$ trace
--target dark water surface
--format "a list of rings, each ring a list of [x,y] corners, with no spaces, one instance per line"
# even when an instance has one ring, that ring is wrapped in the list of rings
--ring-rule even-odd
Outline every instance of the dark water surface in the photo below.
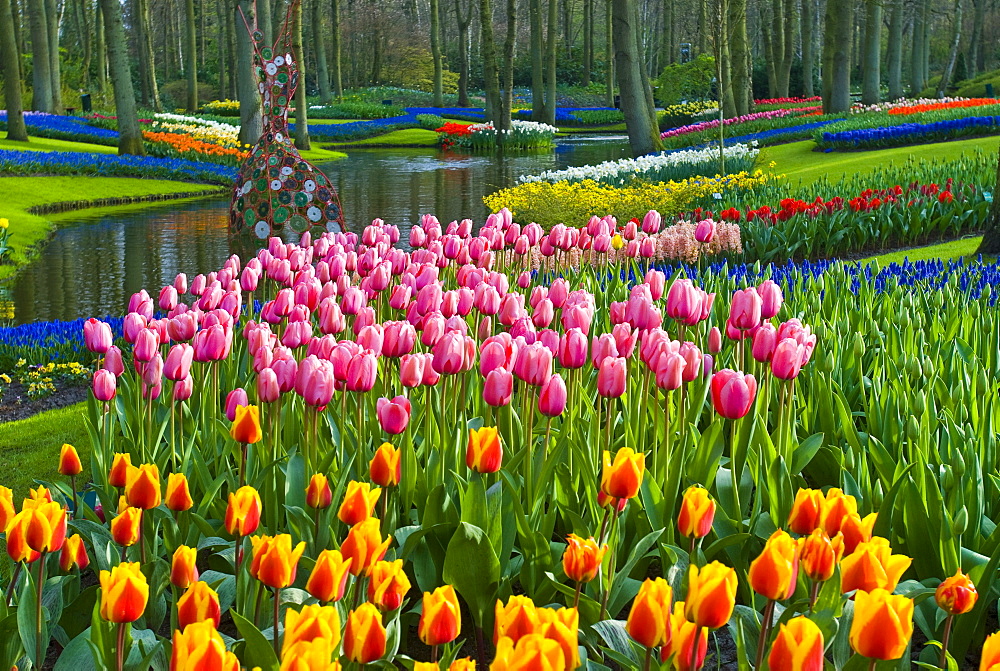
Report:
[[[182,271],[192,276],[219,268],[233,249],[227,233],[228,198],[208,198],[185,203],[170,203],[100,215],[61,218],[62,226],[45,246],[37,260],[21,272],[11,288],[16,323],[121,314],[127,305],[128,296],[144,287],[152,294]],[[443,222],[469,217],[479,224],[488,213],[482,202],[483,196],[513,184],[519,175],[596,163],[628,155],[625,139],[604,137],[561,140],[554,151],[500,158],[492,155],[466,155],[429,149],[393,149],[351,150],[347,159],[320,165],[338,189],[350,229],[359,230],[376,217],[400,226],[403,235],[422,213],[434,213]]]

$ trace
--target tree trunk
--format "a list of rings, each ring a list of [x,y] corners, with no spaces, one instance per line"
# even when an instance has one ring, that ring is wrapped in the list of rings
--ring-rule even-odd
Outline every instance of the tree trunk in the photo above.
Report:
[[[656,150],[654,139],[658,129],[651,122],[642,80],[639,52],[634,21],[634,0],[612,0],[613,34],[618,87],[620,92],[621,106],[625,119],[632,153],[636,157],[651,153]]]
[[[663,146],[658,131],[658,120],[653,92],[646,64],[640,59],[639,67],[643,88],[644,95],[646,100],[646,110],[649,115],[651,124],[654,131],[654,145],[656,150],[662,150]],[[633,3],[633,25],[636,31],[634,37],[640,57],[642,56],[642,44],[641,27],[643,24],[640,18],[639,13],[638,3]]]
[[[784,0],[783,12],[784,46],[781,63],[778,75],[779,89],[779,94],[786,97],[790,95],[790,87],[791,71],[795,54],[795,44],[798,36],[797,31],[799,20],[796,0]],[[746,23],[746,9],[744,4],[743,18],[744,34]]]
[[[216,8],[218,21],[217,28],[217,34],[218,64],[219,68],[218,91],[218,95],[220,99],[226,99],[228,77],[227,72],[228,53],[225,27],[226,23],[224,13],[224,0],[216,0]]]
[[[270,0],[256,0],[255,7],[255,13],[258,28],[263,36],[263,44],[269,46],[273,45],[274,41],[273,22],[273,14]]]
[[[583,0],[583,71],[581,84],[585,87],[590,86],[593,67],[594,43],[594,0]]]
[[[26,142],[29,140],[25,123],[22,96],[20,64],[21,60],[14,29],[14,23],[9,0],[0,0],[0,69],[4,82],[4,101],[7,112],[7,139]]]
[[[470,68],[469,45],[469,28],[472,16],[471,7],[467,7],[467,12],[463,15],[462,8],[462,0],[455,0],[455,7],[458,30],[458,47],[459,73],[457,103],[458,107],[466,107],[470,106],[468,90],[469,88]]]
[[[558,28],[557,0],[548,0],[548,20],[545,59],[546,67],[546,89],[545,112],[545,122],[551,125],[555,125],[557,103],[556,96],[556,76],[557,54]]]
[[[801,13],[802,59],[802,96],[807,97],[814,97],[815,51],[814,10],[814,0],[802,0]]]
[[[141,20],[144,25],[142,47],[145,52],[145,60],[147,72],[149,91],[153,108],[157,111],[161,111],[161,103],[159,95],[155,69],[155,56],[152,46],[152,42],[150,16],[150,0],[140,0],[142,10]]]
[[[195,10],[195,0],[185,0],[185,41],[184,66],[187,82],[187,109],[193,113],[198,109],[198,89],[197,68],[198,70],[196,35],[197,28]]]
[[[332,65],[333,92],[338,102],[342,101],[343,95],[343,88],[341,55],[342,45],[340,19],[340,0],[332,0],[331,13],[331,29],[330,33],[331,39]]]
[[[529,30],[531,65],[532,120],[543,123],[547,117],[545,95],[544,41],[541,0],[528,0]]]
[[[729,28],[730,55],[732,64],[730,77],[736,115],[744,115],[749,113],[752,102],[749,65],[749,43],[747,33],[747,0],[729,0],[727,21]],[[788,81],[786,76],[784,82],[784,89],[787,96]]]
[[[226,48],[227,56],[231,55],[237,62],[240,58],[239,35],[235,29],[237,25],[236,21],[239,20],[239,15],[231,11],[224,11],[224,22],[226,33]],[[238,100],[238,81],[240,66],[237,64],[227,68],[227,91],[226,98]],[[221,0],[223,3],[223,8],[228,0]],[[237,6],[241,6],[238,1]]]
[[[53,112],[59,114],[63,112],[60,52],[59,45],[59,34],[61,19],[61,14],[55,0],[45,0],[46,8],[46,16],[48,35],[48,53],[50,61],[50,75],[52,79],[51,90]]]
[[[847,112],[851,107],[850,85],[854,4],[853,0],[828,0],[826,12],[824,40],[823,95],[824,113]]]
[[[771,37],[775,76],[775,92],[777,97],[787,97],[787,83],[782,81],[782,63],[784,59],[785,48],[784,32],[785,20],[782,0],[772,0],[772,30]]]
[[[321,9],[320,0],[312,0],[312,13],[313,49],[315,51],[318,87],[321,104],[330,104],[332,100],[330,81],[330,76],[327,58],[327,49],[325,40],[326,32],[323,28],[323,13]]]
[[[955,0],[955,6],[953,14],[954,28],[954,35],[947,63],[938,86],[938,97],[942,97],[945,93],[953,75],[962,33],[963,13],[963,4],[962,0]]]
[[[973,78],[980,72],[986,69],[984,61],[985,51],[982,47],[982,41],[983,27],[986,17],[986,8],[987,0],[973,0],[974,8],[974,17],[968,52],[966,59],[968,77]]]
[[[1000,198],[994,196],[987,219],[984,225],[984,233],[982,241],[976,253],[992,256],[1000,255]],[[1000,154],[998,154],[997,174],[995,186],[993,192],[995,196],[1000,193]]]
[[[513,101],[514,62],[517,31],[517,23],[516,0],[507,0],[507,25],[504,49],[500,125],[494,126],[499,130],[509,131],[511,127],[511,117]],[[498,132],[498,146],[502,146],[502,139]]]
[[[95,47],[97,66],[97,81],[98,93],[103,96],[107,85],[107,59],[103,10],[99,1],[96,5],[95,18]]]
[[[709,33],[710,27],[708,17],[708,0],[698,0],[698,53],[708,53],[709,47]]]
[[[298,150],[303,151],[311,149],[311,144],[308,129],[308,106],[306,94],[306,82],[305,53],[303,47],[303,13],[302,0],[298,0],[293,7],[293,40],[292,49],[298,72],[298,85],[295,91],[296,123],[294,144]]]
[[[145,155],[141,130],[136,111],[135,97],[129,65],[128,48],[123,24],[121,3],[117,0],[100,0],[105,22],[106,38],[110,72],[114,96],[119,136],[119,154]]]
[[[262,132],[261,102],[258,86],[258,78],[254,70],[251,37],[243,24],[244,15],[248,24],[253,24],[254,0],[237,0],[235,11],[227,13],[238,28],[235,32],[235,61],[230,70],[237,80],[238,94],[237,98],[240,104],[240,126],[239,139],[242,144],[255,145]],[[305,86],[302,71],[303,65],[296,52],[296,61],[299,68],[299,87]]]
[[[903,98],[902,65],[902,55],[904,20],[904,0],[892,0],[887,48],[888,92],[888,100],[893,101]]]
[[[778,59],[775,49],[773,32],[767,21],[761,20],[761,33],[765,56],[768,91],[768,97],[773,98],[778,97],[778,82],[777,67]]]
[[[486,117],[495,124],[499,123],[502,106],[500,98],[500,83],[497,65],[497,57],[493,23],[493,12],[491,0],[479,0],[481,36],[481,58],[483,62],[484,89],[486,101]]]
[[[866,18],[864,38],[863,59],[862,104],[871,105],[880,102],[880,93],[881,73],[880,69],[881,59],[882,0],[865,0],[866,8]]]
[[[615,62],[613,40],[613,35],[612,4],[614,0],[606,0],[605,33],[605,88],[606,106],[613,107],[614,103]]]
[[[90,24],[89,3],[81,1],[77,5],[80,21],[84,32],[82,38],[83,55],[82,70],[82,87],[85,91],[89,88],[90,80],[90,73],[93,56],[93,32]]]
[[[439,0],[430,0],[430,40],[434,71],[433,76],[433,106],[438,107],[443,107],[443,62],[441,45],[440,16]]]
[[[48,51],[49,42],[45,0],[28,0],[27,7],[30,18],[30,24],[32,59],[32,109],[39,112],[54,113],[52,89],[52,77],[50,69],[51,60]]]
[[[911,96],[918,97],[920,93],[925,87],[927,74],[923,67],[924,61],[923,51],[925,43],[926,27],[926,11],[929,0],[917,0],[914,7],[913,30],[911,45],[911,67],[910,74]]]

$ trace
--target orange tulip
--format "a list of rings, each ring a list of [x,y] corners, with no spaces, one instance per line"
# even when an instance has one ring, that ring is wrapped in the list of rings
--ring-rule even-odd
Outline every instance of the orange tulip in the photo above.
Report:
[[[230,493],[225,519],[225,526],[229,535],[248,536],[254,533],[259,525],[262,506],[259,494],[253,487],[243,486],[234,493]]]
[[[217,628],[221,614],[218,594],[205,581],[197,581],[192,583],[178,600],[176,605],[177,611],[178,627],[183,628],[189,624],[202,621],[208,619],[213,621]]]
[[[476,662],[469,657],[463,658],[455,659],[448,668],[448,671],[476,671]]]
[[[411,586],[410,582],[403,568],[403,560],[397,560],[392,562],[380,561],[373,566],[368,585],[368,600],[383,610],[394,610],[401,607],[403,601]]]
[[[670,621],[672,600],[672,591],[670,586],[663,578],[645,579],[641,585],[632,605],[625,627],[628,634],[641,645],[647,648],[651,648],[669,644],[671,633]]]
[[[193,507],[193,500],[190,493],[188,481],[185,475],[181,473],[170,473],[167,480],[165,502],[167,508],[175,512],[185,511]]]
[[[125,547],[131,546],[139,540],[140,534],[140,526],[142,518],[142,512],[139,508],[125,507],[127,508],[111,520],[111,534],[116,543]]]
[[[854,496],[846,494],[838,488],[830,488],[824,500],[821,516],[820,525],[829,536],[834,536],[840,529],[845,517],[857,513],[857,503]]]
[[[540,621],[535,604],[529,597],[521,595],[512,595],[505,607],[500,599],[495,605],[495,618],[494,643],[498,645],[501,639],[508,638],[515,644],[523,637],[532,634],[538,633]]]
[[[536,610],[539,620],[538,631],[546,638],[559,644],[565,660],[565,668],[570,669],[575,669],[580,666],[579,651],[579,614],[576,608],[542,608]]]
[[[347,525],[353,526],[371,517],[373,511],[381,491],[378,487],[372,489],[369,483],[350,481],[348,485],[343,501],[338,511],[338,518]]]
[[[435,662],[416,662],[413,667],[413,671],[440,671],[440,665]]]
[[[364,603],[357,609],[349,613],[344,635],[344,652],[349,660],[363,664],[367,664],[381,658],[385,652],[386,640],[386,631],[382,623],[382,615],[374,605],[369,603]]]
[[[100,615],[104,620],[114,623],[123,623],[132,622],[141,617],[146,607],[149,594],[149,587],[146,579],[140,569],[140,564],[136,563],[122,563],[108,571],[100,571],[101,602],[100,607]]]
[[[564,654],[558,643],[539,634],[529,634],[518,639],[516,643],[510,638],[503,638],[498,642],[494,661],[490,667],[491,671],[565,671],[566,667]]]
[[[312,476],[306,490],[306,502],[309,507],[315,509],[324,509],[330,506],[332,502],[332,492],[327,477],[323,474],[317,473]]]
[[[78,533],[66,539],[61,550],[59,563],[61,572],[69,572],[74,565],[81,570],[86,569],[89,564],[89,559],[83,539]]]
[[[913,631],[913,616],[914,604],[912,600],[902,595],[893,595],[885,589],[877,588],[869,592],[860,589],[855,596],[854,617],[849,634],[850,646],[859,654],[870,659],[891,660],[900,658],[906,650]]]
[[[768,665],[770,669],[786,671],[821,671],[824,667],[824,642],[822,632],[816,624],[806,617],[800,616],[781,624],[768,657]]]
[[[143,464],[135,469],[129,469],[125,491],[126,498],[130,506],[144,510],[148,510],[159,506],[161,502],[161,494],[159,472],[156,464]]]
[[[50,491],[47,487],[41,485],[34,489],[29,489],[30,498],[24,500],[22,507],[28,504],[29,501],[35,503],[49,503],[54,502]]]
[[[182,545],[175,550],[172,557],[170,580],[172,585],[180,589],[186,589],[191,586],[194,582],[198,581],[199,573],[196,567],[197,549]]]
[[[708,637],[708,630],[700,627],[685,618],[685,602],[679,601],[674,604],[673,614],[670,619],[671,629],[671,637],[669,644],[661,647],[661,661],[666,661],[673,656],[673,668],[677,671],[690,671],[694,668],[701,668],[707,655]],[[698,646],[696,656],[696,666],[692,668],[691,661],[692,651],[696,638],[696,633]]]
[[[702,538],[708,534],[712,527],[716,506],[715,502],[709,495],[705,488],[698,486],[692,486],[686,490],[682,500],[682,506],[678,518],[678,525],[680,533],[688,538]]]
[[[894,590],[900,578],[910,565],[913,560],[905,555],[892,555],[888,540],[880,537],[874,537],[868,542],[859,543],[854,553],[843,558],[841,565],[841,590],[845,593],[855,590],[872,591],[878,588]]]
[[[815,529],[809,536],[803,539],[800,555],[800,563],[805,574],[812,580],[816,582],[823,582],[830,579],[842,557],[844,550],[843,536],[839,533],[832,539],[821,529]]]
[[[31,550],[40,553],[60,551],[65,541],[67,526],[66,512],[60,504],[53,502],[48,502],[44,499],[25,499],[21,512],[15,516],[9,525],[22,527],[15,534],[23,532],[23,540]],[[8,531],[8,544],[12,533]]]
[[[264,584],[275,589],[279,589],[290,586],[294,582],[298,562],[305,550],[305,542],[301,542],[293,549],[291,536],[287,534],[282,534],[272,537],[262,536],[252,536],[253,556],[250,572]]]
[[[940,583],[935,593],[935,601],[940,608],[950,615],[957,615],[967,613],[975,606],[978,598],[976,587],[971,578],[959,569],[954,576],[948,578]]]
[[[200,621],[174,631],[170,667],[170,671],[239,671],[239,662],[234,653],[227,651],[223,640],[211,621]]]
[[[800,488],[797,492],[788,521],[788,528],[794,533],[805,535],[820,527],[824,501],[822,490]]]
[[[840,532],[843,534],[845,551],[846,554],[852,554],[860,542],[866,542],[871,540],[874,525],[877,517],[877,513],[872,513],[862,519],[857,513],[852,513],[844,517],[840,526]]]
[[[334,651],[333,647],[326,639],[315,639],[310,641],[300,641],[283,650],[279,671],[341,671],[342,667],[339,661],[331,661]]]
[[[306,591],[321,602],[334,602],[340,600],[344,593],[351,562],[343,557],[339,550],[324,550],[319,554],[314,568],[306,584]]]
[[[441,645],[455,640],[461,631],[461,613],[454,587],[450,585],[445,585],[437,588],[432,592],[425,592],[423,596],[422,611],[418,626],[418,635],[423,643],[429,646]]]
[[[259,416],[259,408],[255,405],[248,406],[237,406],[235,416],[231,428],[230,433],[232,437],[237,443],[248,444],[253,444],[259,442],[262,438],[262,434]]]
[[[487,474],[497,472],[501,467],[503,459],[503,450],[497,427],[483,427],[477,430],[470,429],[466,458],[467,467],[479,473]]]
[[[637,495],[643,479],[645,464],[645,453],[635,452],[632,448],[624,447],[617,452],[613,461],[609,451],[605,450],[603,454],[603,470],[600,489],[607,495],[620,499],[631,499]]]
[[[81,461],[75,447],[69,444],[63,444],[61,449],[58,470],[59,473],[65,476],[75,476],[80,474],[83,469]]]
[[[27,532],[29,515],[18,514],[11,519],[6,528],[6,537],[7,553],[14,562],[33,562],[40,558],[40,553],[31,548],[27,539]]]
[[[113,458],[113,462],[109,474],[109,485],[120,488],[126,486],[128,471],[131,466],[131,456],[127,453],[116,453]]]
[[[0,486],[0,530],[6,530],[10,522],[14,517],[16,512],[13,500],[13,492],[9,487]]]
[[[761,554],[750,565],[748,576],[751,587],[759,594],[771,600],[784,600],[790,598],[795,591],[799,564],[799,543],[780,528],[769,537]]]
[[[701,627],[716,629],[724,625],[729,621],[735,606],[735,597],[737,585],[736,571],[716,561],[699,568],[695,566],[690,566],[689,583],[685,610],[686,618]]]
[[[372,482],[382,487],[389,487],[398,485],[401,479],[401,452],[389,443],[383,443],[376,451],[374,456],[370,463],[369,471]]]
[[[577,582],[588,582],[594,579],[600,570],[604,556],[608,549],[607,545],[599,546],[593,537],[585,540],[572,533],[567,538],[567,546],[562,558],[563,569],[568,578]]]
[[[318,639],[323,640],[330,644],[330,649],[335,651],[340,642],[341,636],[340,618],[336,606],[322,606],[314,604],[302,606],[300,610],[288,609],[285,614],[284,640],[282,650],[282,657],[286,657],[294,646],[301,643],[308,643]]]
[[[982,651],[980,667],[980,671],[997,671],[1000,667],[1000,631],[989,636],[985,639]]]
[[[341,546],[341,552],[345,559],[351,560],[350,574],[357,576],[363,572],[367,575],[371,572],[373,565],[384,557],[392,538],[388,535],[383,542],[381,536],[380,523],[377,518],[369,518],[350,528],[347,537]]]

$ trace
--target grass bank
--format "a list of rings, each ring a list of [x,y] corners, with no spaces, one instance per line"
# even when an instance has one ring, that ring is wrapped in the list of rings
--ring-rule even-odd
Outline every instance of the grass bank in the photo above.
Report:
[[[49,206],[69,201],[74,202],[76,210],[87,209],[87,204],[101,201],[108,203],[117,199],[145,198],[156,199],[184,194],[190,197],[201,194],[220,193],[219,186],[174,181],[133,178],[78,176],[42,176],[20,177],[0,177],[0,190],[5,196],[0,202],[0,218],[6,218],[10,221],[11,251],[6,264],[0,266],[0,280],[12,275],[18,267],[30,261],[39,244],[47,238],[54,228],[53,218],[29,212],[32,208]]]
[[[0,471],[5,474],[5,485],[13,488],[15,502],[26,496],[35,479],[50,481],[62,478],[57,471],[61,444],[68,443],[74,445],[79,451],[85,471],[77,478],[78,487],[89,480],[90,442],[84,423],[86,404],[80,403],[64,408],[43,412],[26,419],[0,424]]]
[[[370,148],[387,147],[434,147],[438,145],[437,132],[420,128],[408,128],[395,130],[385,134],[348,143],[334,144],[325,144],[326,147],[348,148],[353,147],[366,147]]]

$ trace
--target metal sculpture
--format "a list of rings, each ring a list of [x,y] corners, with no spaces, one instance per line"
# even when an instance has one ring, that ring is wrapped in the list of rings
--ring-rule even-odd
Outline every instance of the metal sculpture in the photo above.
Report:
[[[232,233],[251,233],[262,240],[278,234],[287,228],[301,234],[315,227],[330,231],[343,230],[344,218],[337,193],[326,174],[301,157],[288,134],[288,110],[299,82],[298,69],[292,53],[292,16],[298,0],[294,0],[289,6],[274,46],[263,45],[264,35],[256,27],[246,26],[252,37],[254,65],[262,104],[263,130],[259,139],[240,167],[235,184],[230,207],[230,228]]]

